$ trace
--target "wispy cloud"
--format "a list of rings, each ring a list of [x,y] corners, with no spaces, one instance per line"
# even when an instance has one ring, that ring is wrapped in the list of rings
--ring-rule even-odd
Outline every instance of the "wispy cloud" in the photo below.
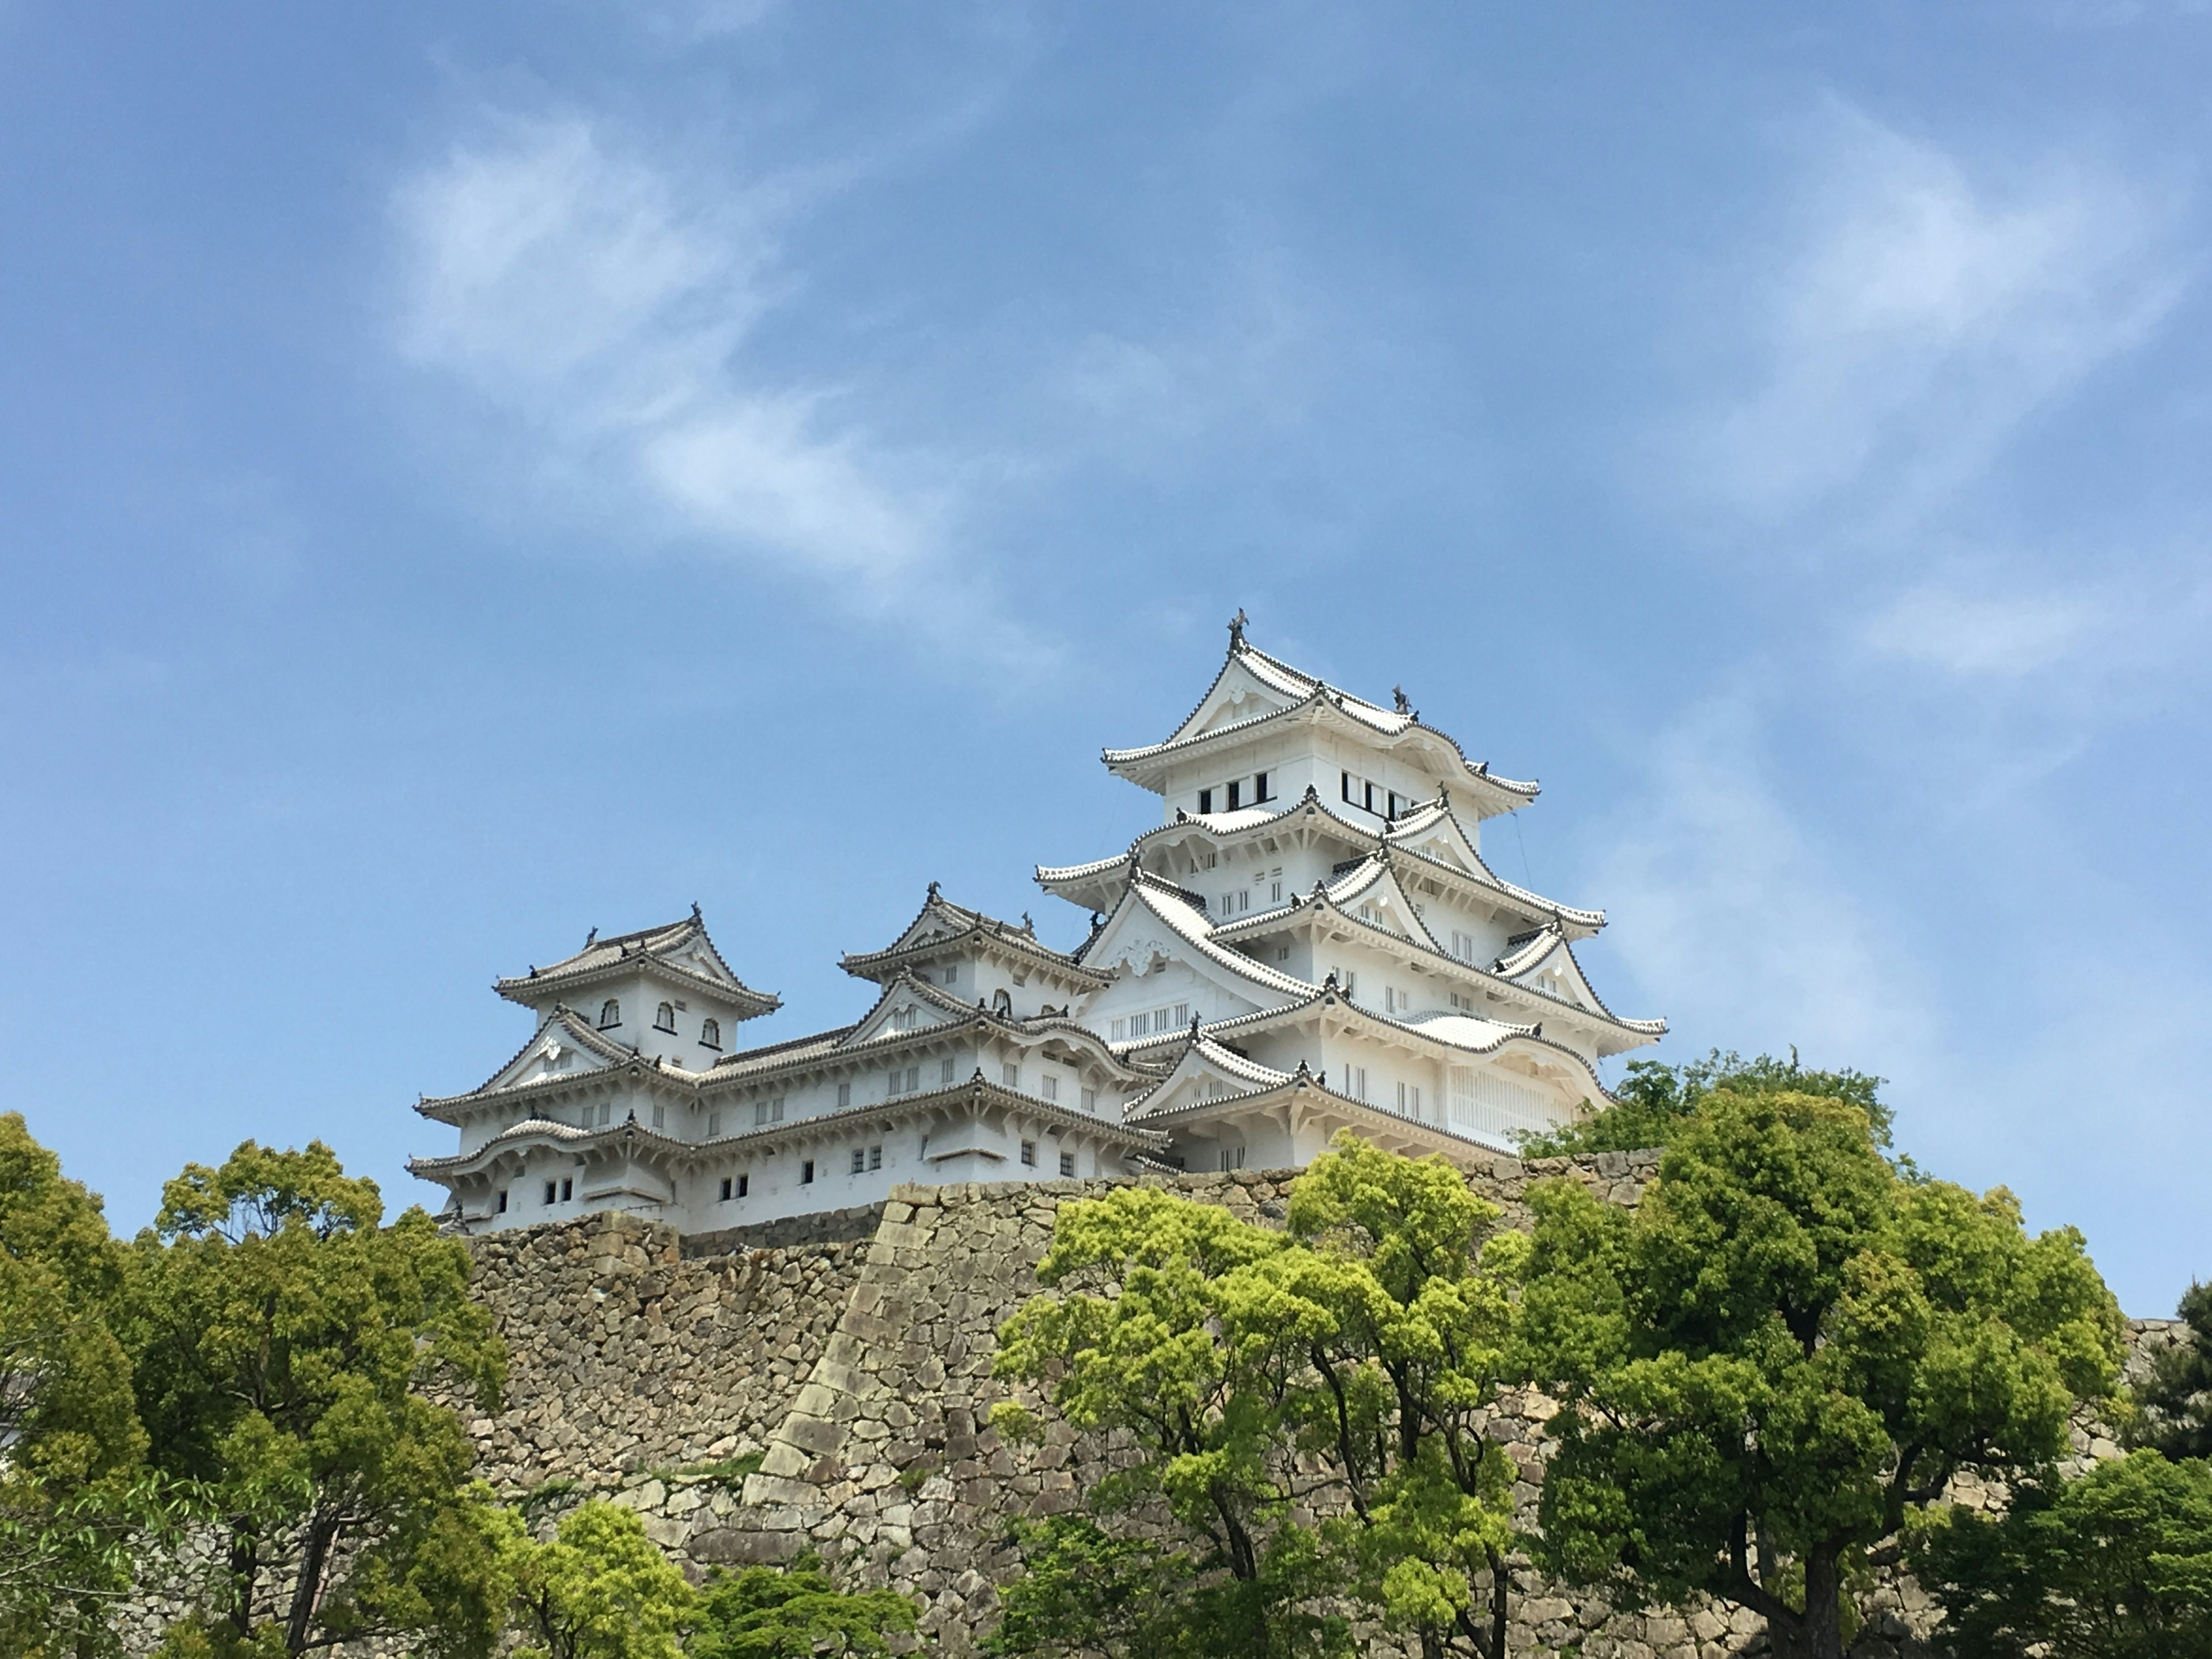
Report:
[[[2023,422],[2111,359],[2146,340],[2180,291],[2161,204],[2135,183],[2076,161],[2057,162],[2000,182],[1976,177],[1953,155],[1838,105],[1822,119],[1821,159],[1808,177],[1795,243],[1750,268],[1751,366],[1670,450],[1679,483],[1694,496],[1761,525],[1773,526],[1864,490],[1860,510],[1889,525],[1926,507],[1978,473]]]
[[[1871,619],[1862,635],[1864,645],[1875,653],[1943,671],[1957,677],[2015,679],[2056,665],[2078,655],[2111,626],[2112,608],[2106,596],[2086,591],[1978,593],[1930,584],[1903,593]]]
[[[844,413],[836,387],[773,381],[746,368],[744,352],[757,325],[786,295],[775,225],[788,204],[763,185],[705,189],[627,150],[600,126],[576,118],[491,120],[479,140],[458,145],[398,190],[394,210],[402,246],[400,344],[415,366],[447,376],[534,439],[546,474],[578,477],[663,533],[790,571],[836,579],[859,597],[908,583],[941,545],[950,498],[921,459],[884,445]]]
[[[1810,1061],[1892,1068],[1926,1049],[1929,1012],[1919,965],[1899,951],[1884,919],[1864,904],[1829,852],[1808,836],[1776,793],[1756,752],[1756,713],[1744,698],[1722,695],[1691,710],[1653,744],[1646,780],[1622,814],[1604,826],[1611,847],[1593,882],[1618,924],[1607,935],[1638,983],[1669,1018],[1684,1033],[1712,1033],[1712,1040],[1778,1052],[1795,1043]]]

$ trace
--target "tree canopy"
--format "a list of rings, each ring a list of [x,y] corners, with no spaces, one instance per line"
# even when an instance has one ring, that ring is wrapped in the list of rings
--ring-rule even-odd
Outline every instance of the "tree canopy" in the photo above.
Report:
[[[135,1409],[130,1361],[113,1329],[129,1263],[110,1233],[98,1197],[62,1175],[58,1158],[32,1138],[21,1114],[0,1115],[0,1649],[24,1655],[73,1650],[104,1631],[106,1604],[130,1585],[133,1535],[160,1508],[140,1474],[147,1439]]]
[[[2177,1462],[2141,1449],[2067,1482],[2037,1481],[2015,1489],[2001,1516],[1954,1507],[1914,1540],[1912,1569],[1945,1612],[1937,1640],[1966,1659],[2212,1659],[2212,1464],[2200,1458]]]
[[[2178,1311],[2181,1322],[2178,1342],[2153,1353],[2149,1378],[2135,1392],[2139,1413],[2134,1436],[2139,1443],[2151,1446],[2174,1458],[2212,1458],[2212,1284],[2193,1282],[2180,1301]]]
[[[1708,1097],[1718,1091],[1753,1094],[1785,1091],[1838,1100],[1861,1108],[1879,1145],[1889,1145],[1892,1115],[1878,1097],[1881,1079],[1854,1070],[1830,1071],[1802,1068],[1794,1048],[1787,1061],[1763,1054],[1747,1060],[1735,1053],[1713,1049],[1706,1057],[1676,1065],[1649,1060],[1631,1060],[1612,1102],[1589,1118],[1547,1134],[1522,1136],[1520,1151],[1528,1158],[1666,1147]]]
[[[1631,1601],[1722,1595],[1762,1615],[1778,1655],[1835,1659],[1843,1648],[1843,1577],[1966,1468],[2005,1479],[2043,1471],[2065,1449],[2069,1411],[2112,1387],[2124,1326],[2072,1229],[2028,1237],[2012,1196],[1905,1179],[1883,1156],[1864,1109],[1833,1094],[1716,1087],[1676,1130],[1655,1182],[1633,1215],[1600,1204],[1572,1182],[1544,1183],[1531,1194],[1537,1220],[1522,1310],[1527,1368],[1565,1402],[1551,1427],[1559,1449],[1543,1482],[1539,1559],[1556,1572]]]
[[[1316,1616],[1310,1604],[1326,1591],[1351,1596],[1431,1655],[1503,1656],[1509,1601],[1512,1469],[1481,1431],[1512,1346],[1513,1279],[1526,1254],[1523,1237],[1493,1232],[1499,1213],[1444,1159],[1407,1159],[1345,1136],[1291,1187],[1286,1233],[1240,1222],[1218,1207],[1149,1188],[1064,1206],[1038,1279],[1046,1288],[1001,1333],[1000,1374],[1049,1385],[1051,1403],[1073,1429],[1126,1435],[1137,1454],[1093,1495],[1101,1516],[1156,1496],[1183,1527],[1194,1589],[1164,1592],[1178,1558],[1156,1541],[1115,1537],[1089,1521],[1057,1523],[1026,1535],[1027,1577],[1014,1587],[996,1639],[1002,1652],[1133,1651],[1191,1639],[1200,1652],[1329,1651],[1346,1639],[1341,1622]],[[1318,1523],[1289,1524],[1301,1507],[1329,1512]],[[996,1421],[1018,1433],[1026,1413],[1002,1409]]]
[[[374,1634],[404,1626],[410,1556],[435,1534],[440,1515],[468,1499],[473,1449],[454,1411],[423,1395],[434,1382],[460,1389],[484,1409],[495,1407],[504,1380],[505,1356],[484,1310],[467,1296],[469,1255],[418,1207],[386,1227],[375,1183],[346,1176],[326,1146],[280,1152],[246,1142],[218,1169],[193,1164],[167,1185],[155,1227],[139,1237],[131,1332],[138,1404],[157,1468],[197,1485],[221,1544],[204,1597],[204,1637],[219,1647],[273,1644],[289,1654],[337,1637]]]

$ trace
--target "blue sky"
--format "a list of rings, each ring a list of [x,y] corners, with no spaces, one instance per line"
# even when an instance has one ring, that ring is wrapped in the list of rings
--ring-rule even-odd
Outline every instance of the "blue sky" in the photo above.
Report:
[[[1110,853],[1149,821],[1151,799],[1104,775],[1097,750],[1163,736],[1210,678],[1240,605],[1261,646],[1370,696],[1401,682],[1428,719],[1545,798],[1488,840],[1501,872],[1614,918],[1585,959],[1614,1007],[1674,1021],[1662,1056],[1782,1048],[1890,1078],[1902,1145],[1936,1174],[2018,1192],[2033,1224],[2077,1224],[2130,1312],[2156,1315],[2212,1262],[2204,1048],[2212,393],[2206,265],[2212,15],[2153,3],[1527,8],[1399,5],[800,7],[731,0],[187,9],[0,0],[0,850],[6,856],[0,1096],[135,1228],[185,1160],[319,1134],[403,1202],[434,1198],[400,1166],[447,1143],[409,1103],[478,1082],[528,1034],[489,979],[699,903],[738,971],[787,1001],[761,1041],[849,1018],[866,1000],[834,957],[888,940],[927,883],[1073,941],[1083,919],[1033,890],[1030,867]]]

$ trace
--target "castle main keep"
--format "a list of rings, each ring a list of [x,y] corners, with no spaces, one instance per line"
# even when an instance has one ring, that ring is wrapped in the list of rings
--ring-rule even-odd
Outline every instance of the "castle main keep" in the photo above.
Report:
[[[459,1151],[410,1165],[450,1193],[447,1218],[473,1233],[623,1210],[696,1235],[884,1202],[896,1185],[1109,1178],[1139,1173],[1302,1168],[1346,1127],[1378,1146],[1476,1164],[1601,1104],[1600,1061],[1660,1037],[1665,1023],[1614,1015],[1585,978],[1573,947],[1604,927],[1604,914],[1545,899],[1494,874],[1480,848],[1484,823],[1532,803],[1537,785],[1495,775],[1396,695],[1390,707],[1352,696],[1258,650],[1239,614],[1220,668],[1187,718],[1159,742],[1103,753],[1111,772],[1160,798],[1162,823],[1112,856],[1035,871],[1042,890],[1091,913],[1088,939],[1067,953],[1044,945],[1028,918],[1012,923],[959,905],[932,886],[919,911],[888,945],[842,958],[845,969],[878,991],[855,1023],[762,1047],[743,1043],[742,1027],[781,1004],[738,977],[699,915],[603,939],[495,986],[534,1017],[531,1038],[479,1087],[417,1103],[418,1113],[459,1131]]]

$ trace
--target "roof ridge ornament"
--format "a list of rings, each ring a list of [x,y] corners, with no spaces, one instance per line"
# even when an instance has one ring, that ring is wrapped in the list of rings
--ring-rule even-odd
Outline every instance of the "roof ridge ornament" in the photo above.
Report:
[[[927,885],[927,898],[933,902],[940,898],[940,882],[933,879]]]
[[[1241,605],[1228,624],[1230,638],[1230,650],[1233,653],[1245,647],[1244,630],[1249,622],[1245,612]]]
[[[1413,709],[1408,698],[1401,685],[1393,687],[1395,713],[1418,720],[1418,716]]]
[[[690,919],[695,922],[699,922],[702,921],[702,915],[700,903],[695,899],[692,902],[690,908]]]
[[[589,930],[582,949],[589,949],[595,944],[599,928],[596,925]]]

